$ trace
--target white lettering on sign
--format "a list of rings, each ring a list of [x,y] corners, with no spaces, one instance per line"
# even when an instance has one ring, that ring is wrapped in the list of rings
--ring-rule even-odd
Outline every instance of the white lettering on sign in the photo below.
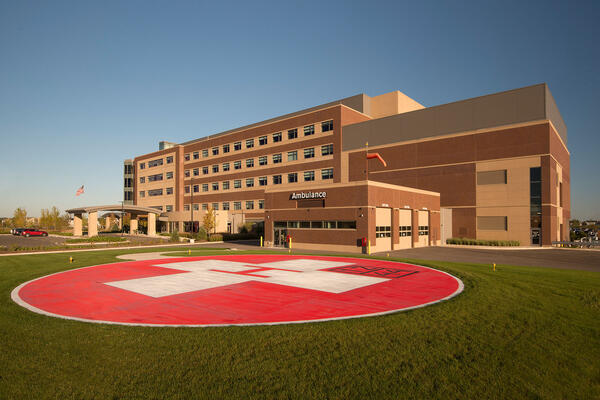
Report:
[[[340,293],[386,281],[390,279],[325,271],[321,269],[350,265],[353,263],[306,259],[296,259],[283,261],[258,264],[252,264],[219,260],[204,260],[154,265],[174,270],[179,270],[183,272],[143,278],[110,282],[105,282],[106,285],[157,298],[230,285],[252,281],[263,282],[333,293]]]
[[[322,199],[326,198],[327,194],[324,190],[323,192],[304,192],[292,193],[290,196],[290,200],[305,199]]]

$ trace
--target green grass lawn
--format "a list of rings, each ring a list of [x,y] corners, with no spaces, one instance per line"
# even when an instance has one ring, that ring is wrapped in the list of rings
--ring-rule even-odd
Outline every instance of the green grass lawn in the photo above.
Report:
[[[444,399],[467,398],[551,398],[600,399],[600,273],[499,265],[495,273],[485,265],[414,261],[452,273],[464,281],[465,291],[449,301],[419,309],[385,316],[308,324],[254,327],[198,328],[157,328],[104,325],[64,320],[35,314],[11,302],[10,291],[21,283],[48,274],[77,267],[118,261],[114,255],[158,250],[139,249],[96,252],[0,257],[0,399],[47,398],[59,399],[238,398],[387,398]],[[192,255],[225,253],[213,250],[193,251]],[[69,255],[75,258],[74,264],[68,264]]]

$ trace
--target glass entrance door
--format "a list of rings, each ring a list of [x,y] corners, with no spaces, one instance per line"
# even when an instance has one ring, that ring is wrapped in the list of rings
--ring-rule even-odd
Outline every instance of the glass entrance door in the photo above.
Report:
[[[541,230],[538,228],[535,228],[531,229],[531,244],[534,245],[540,245],[541,243]]]
[[[279,247],[285,247],[286,243],[287,229],[285,228],[274,228],[274,246]]]

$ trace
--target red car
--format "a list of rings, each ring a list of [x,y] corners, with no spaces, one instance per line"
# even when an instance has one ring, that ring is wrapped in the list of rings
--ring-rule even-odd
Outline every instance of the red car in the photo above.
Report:
[[[27,236],[25,237],[36,236],[48,236],[48,233],[44,231],[36,229],[26,229],[21,232],[21,236]]]

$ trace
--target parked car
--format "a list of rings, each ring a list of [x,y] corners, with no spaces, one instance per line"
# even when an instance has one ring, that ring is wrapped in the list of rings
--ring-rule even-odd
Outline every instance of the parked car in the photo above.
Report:
[[[21,236],[29,237],[32,236],[48,236],[48,233],[45,231],[40,230],[36,229],[29,229],[29,228],[22,231]]]
[[[11,230],[11,233],[14,235],[20,236],[25,229],[26,231],[26,228],[15,228]]]

